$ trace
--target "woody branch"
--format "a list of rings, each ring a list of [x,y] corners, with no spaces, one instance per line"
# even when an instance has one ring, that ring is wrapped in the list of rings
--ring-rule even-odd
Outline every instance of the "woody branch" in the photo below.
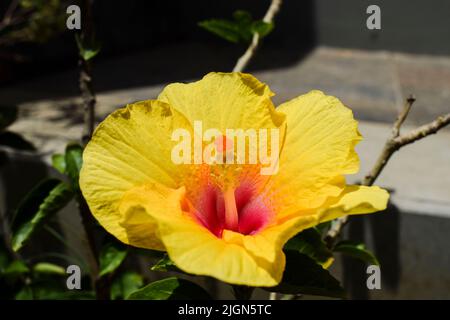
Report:
[[[239,58],[232,72],[241,72],[245,70],[258,48],[260,44],[261,40],[259,34],[255,31],[251,42],[245,53]],[[272,23],[276,15],[279,11],[283,0],[272,0],[270,5],[263,19],[264,22],[268,23]]]
[[[450,113],[440,116],[433,121],[409,132],[405,134],[401,135],[400,132],[401,127],[408,115],[415,100],[415,99],[412,95],[407,98],[404,106],[393,125],[392,131],[390,136],[387,140],[375,164],[368,174],[363,179],[362,185],[367,186],[371,186],[376,180],[394,153],[403,147],[414,142],[436,133],[450,123]],[[332,248],[339,237],[343,228],[348,221],[348,216],[345,216],[336,220],[328,232],[325,239],[328,247]]]

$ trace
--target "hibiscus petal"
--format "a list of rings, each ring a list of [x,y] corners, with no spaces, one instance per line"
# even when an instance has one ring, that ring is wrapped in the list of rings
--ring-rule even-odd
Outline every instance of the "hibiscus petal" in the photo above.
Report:
[[[319,218],[320,222],[323,222],[335,219],[345,215],[350,215],[365,214],[385,210],[386,208],[389,197],[389,193],[385,190],[376,186],[370,186],[348,185],[340,196],[336,199],[330,200],[326,207],[322,209]]]
[[[328,199],[324,205],[320,208],[295,213],[288,216],[277,217],[279,218],[273,225],[266,228],[261,234],[267,238],[274,247],[281,247],[292,237],[303,230],[314,226],[320,223],[335,219],[347,215],[366,214],[386,209],[389,196],[387,191],[376,186],[367,187],[367,186],[350,185],[345,187],[344,191],[337,197]]]
[[[135,188],[126,193],[121,203],[120,209],[123,214],[142,211],[143,210],[157,222],[158,228],[157,233],[164,245],[169,256],[181,270],[193,274],[211,276],[228,283],[256,286],[275,286],[281,279],[285,263],[284,255],[278,247],[276,251],[273,246],[266,247],[263,238],[254,238],[230,231],[225,230],[221,239],[217,237],[181,208],[185,194],[185,189],[181,188],[177,190],[170,189],[159,185],[148,185]],[[262,249],[266,253],[258,252]]]
[[[164,249],[156,236],[154,221],[146,215],[140,214],[125,216],[118,211],[118,205],[125,192],[136,186],[152,182],[157,182],[172,187],[178,186],[184,173],[182,165],[175,165],[171,160],[171,152],[174,142],[170,141],[173,128],[190,128],[189,122],[179,113],[171,109],[168,105],[158,101],[145,101],[130,105],[111,114],[100,124],[86,148],[83,155],[83,165],[80,175],[80,187],[93,214],[106,230],[122,241],[132,245],[154,249]]]
[[[172,223],[163,224],[160,230],[161,237],[167,249],[168,254],[179,268],[191,274],[211,276],[220,280],[228,283],[252,286],[272,286],[276,285],[280,282],[285,265],[285,259],[283,254],[280,249],[272,252],[276,255],[274,261],[270,261],[256,256],[240,241],[243,235],[232,231],[224,230],[222,239],[217,238],[194,222],[188,223],[181,221],[177,224]]]
[[[353,119],[352,111],[344,106],[339,100],[331,96],[327,96],[318,90],[310,92],[283,104],[277,109],[287,115],[287,129],[284,147],[281,153],[279,173],[274,178],[274,186],[277,190],[282,206],[281,210],[290,213],[294,211],[320,207],[328,197],[336,197],[341,193],[345,185],[345,180],[343,175],[357,172],[359,168],[359,159],[353,147],[362,139],[357,128],[357,121]]]
[[[249,74],[239,73],[209,73],[202,79],[196,82],[186,84],[180,83],[174,83],[166,86],[157,99],[166,102],[186,116],[192,124],[195,120],[202,120],[204,129],[215,128],[224,132],[225,129],[252,129],[280,127],[285,119],[284,115],[276,111],[270,97],[274,95],[267,86]]]

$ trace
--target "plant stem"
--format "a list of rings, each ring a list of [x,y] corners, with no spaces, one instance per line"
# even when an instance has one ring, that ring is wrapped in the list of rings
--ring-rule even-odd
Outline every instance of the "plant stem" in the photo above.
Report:
[[[78,62],[80,70],[79,79],[79,86],[81,93],[83,102],[84,122],[84,127],[82,139],[83,144],[86,144],[90,139],[94,131],[95,125],[95,111],[96,99],[95,92],[93,88],[92,77],[92,66],[90,60],[85,60],[80,51],[79,56],[79,62]],[[92,0],[83,0],[83,22],[81,34],[81,42],[93,42],[94,36],[92,10]]]
[[[253,35],[252,40],[249,46],[246,51],[238,60],[232,72],[240,72],[244,71],[257,50],[260,44],[260,36],[256,31]],[[263,19],[264,22],[268,23],[272,23],[274,18],[279,11],[280,7],[282,3],[282,0],[272,0],[270,5]]]
[[[90,61],[86,61],[80,57],[79,61],[80,69],[79,83],[80,89],[82,96],[83,101],[84,123],[84,127],[82,139],[82,143],[85,145],[90,139],[94,131],[95,125],[95,111],[96,99],[95,94],[93,90],[92,83],[91,66]]]
[[[84,198],[81,194],[78,198],[78,206],[90,251],[91,279],[98,300],[110,300],[110,281],[109,277],[100,277],[99,274],[100,265],[98,256],[100,252],[96,246],[95,235],[95,221]],[[85,60],[80,51],[78,63],[80,71],[79,78],[79,87],[82,95],[84,119],[84,127],[82,137],[82,142],[85,146],[92,137],[95,127],[95,115],[96,97],[92,82],[92,66],[90,60]],[[92,10],[92,0],[83,0],[83,22],[81,34],[81,43],[88,41],[92,43],[94,38]]]
[[[99,251],[96,244],[94,231],[95,229],[95,222],[90,211],[88,206],[84,198],[81,195],[78,200],[79,210],[81,216],[82,222],[83,227],[85,232],[88,244],[90,251],[90,257],[91,279],[93,288],[95,289],[96,297],[99,300],[110,300],[110,282],[108,277],[99,277],[99,270],[100,265],[98,257],[99,255]]]

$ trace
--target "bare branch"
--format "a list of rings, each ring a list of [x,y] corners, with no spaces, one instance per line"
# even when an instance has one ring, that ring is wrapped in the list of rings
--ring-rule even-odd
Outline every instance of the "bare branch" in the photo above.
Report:
[[[328,248],[333,248],[337,239],[338,239],[343,228],[347,223],[348,221],[348,216],[344,216],[342,217],[337,219],[333,221],[333,223],[330,229],[329,229],[325,238],[325,242]]]
[[[260,42],[260,38],[259,34],[255,32],[251,42],[245,53],[239,58],[234,68],[233,67],[233,72],[241,72],[246,68],[256,51],[259,46]],[[282,3],[282,0],[272,0],[270,5],[263,19],[263,21],[267,23],[271,23],[278,12]]]
[[[407,117],[410,110],[415,100],[414,96],[409,96],[406,100],[405,106],[394,123],[391,136],[387,140],[381,153],[372,169],[365,177],[361,185],[371,186],[376,180],[386,165],[393,154],[398,150],[404,146],[410,144],[427,136],[435,133],[450,123],[450,113],[439,117],[432,122],[424,125],[404,135],[400,135],[400,130],[401,126]],[[335,220],[325,239],[325,240],[329,248],[333,247],[343,228],[348,221],[348,216],[343,217]]]
[[[406,119],[412,106],[415,101],[415,99],[413,95],[411,95],[406,99],[405,104],[403,110],[400,112],[393,126],[392,134],[393,138],[399,136],[400,132],[400,128],[403,123]]]
[[[430,123],[422,126],[406,134],[401,136],[394,139],[396,145],[400,146],[404,146],[410,144],[427,136],[433,134],[437,133],[440,129],[450,124],[450,113],[443,115],[438,117],[437,119]]]

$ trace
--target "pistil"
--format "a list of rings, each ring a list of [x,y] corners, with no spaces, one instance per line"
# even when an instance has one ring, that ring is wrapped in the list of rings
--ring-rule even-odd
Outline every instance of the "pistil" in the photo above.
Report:
[[[224,198],[225,212],[225,228],[229,230],[236,231],[238,230],[239,219],[238,214],[236,203],[234,188],[230,187],[226,188],[223,194]]]

